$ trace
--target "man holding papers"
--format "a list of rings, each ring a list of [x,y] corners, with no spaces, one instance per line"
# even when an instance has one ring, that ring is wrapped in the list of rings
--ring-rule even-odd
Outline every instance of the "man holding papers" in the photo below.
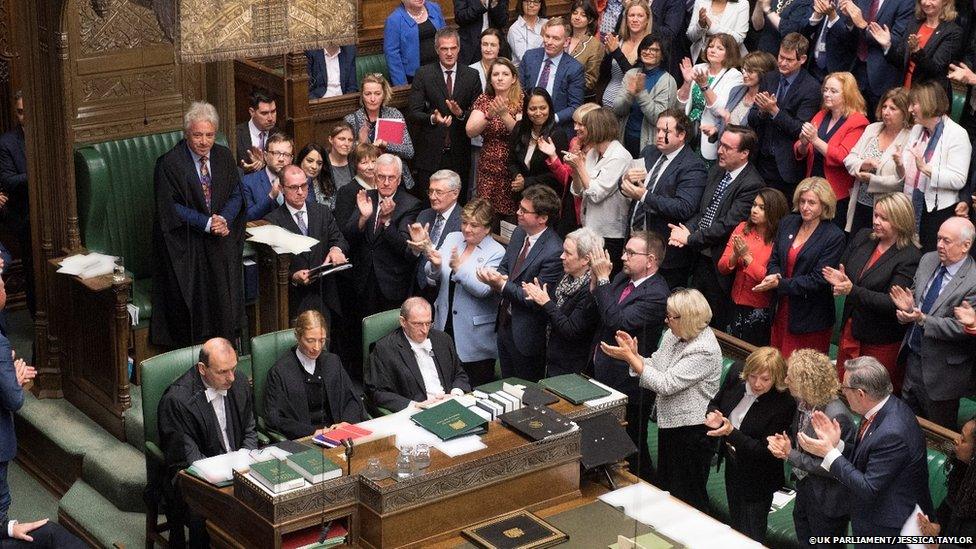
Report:
[[[432,308],[424,298],[412,297],[403,302],[400,312],[400,328],[378,341],[370,358],[365,381],[367,394],[376,406],[393,411],[400,411],[413,403],[423,407],[443,399],[447,393],[461,395],[471,390],[467,374],[461,369],[451,336],[432,328]]]

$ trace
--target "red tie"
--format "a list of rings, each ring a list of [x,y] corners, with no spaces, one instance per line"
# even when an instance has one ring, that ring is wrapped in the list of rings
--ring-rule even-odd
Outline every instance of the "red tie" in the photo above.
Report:
[[[528,237],[526,237],[525,242],[519,256],[516,261],[515,265],[511,274],[514,277],[520,270],[528,254],[530,247],[530,241]]]
[[[862,33],[857,45],[857,57],[862,62],[867,60],[868,46],[866,39],[867,29],[865,29]],[[866,19],[867,23],[875,22],[877,16],[877,12],[879,8],[879,0],[872,0]]]
[[[862,440],[865,433],[870,425],[873,421],[876,414],[870,418],[864,418],[861,423],[859,427],[857,439],[859,443]]]
[[[622,303],[632,292],[635,288],[634,282],[630,282],[623,290],[618,300],[618,304]]]

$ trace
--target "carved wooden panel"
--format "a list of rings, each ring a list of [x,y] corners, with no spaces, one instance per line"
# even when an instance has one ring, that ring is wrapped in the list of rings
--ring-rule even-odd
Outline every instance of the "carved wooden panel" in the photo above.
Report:
[[[107,8],[103,17],[96,13],[90,0],[75,0],[82,48],[81,53],[85,56],[115,50],[140,48],[145,46],[165,44],[166,40],[152,9],[132,0],[117,0],[105,1]]]

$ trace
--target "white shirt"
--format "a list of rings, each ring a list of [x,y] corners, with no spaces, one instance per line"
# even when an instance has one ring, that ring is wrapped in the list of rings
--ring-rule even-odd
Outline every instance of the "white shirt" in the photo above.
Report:
[[[266,167],[265,170],[270,183],[273,185],[279,178],[270,168]],[[275,200],[279,206],[284,203],[283,191],[280,190]],[[269,194],[270,197],[270,191]]]
[[[512,50],[512,60],[515,65],[518,66],[524,53],[531,49],[542,47],[543,43],[541,34],[543,26],[549,19],[538,17],[535,24],[531,27],[529,27],[523,17],[520,15],[515,22],[511,25],[507,34],[507,40]]]
[[[630,283],[634,285],[635,289],[640,286],[643,282],[647,280],[656,273],[653,273],[653,274],[646,276],[636,280],[632,280]]]
[[[298,349],[296,349],[295,353],[302,367],[309,375],[313,375],[315,371],[316,367],[316,360],[312,359],[308,357]]]
[[[641,198],[642,202],[646,197],[648,193],[652,193],[658,181],[668,166],[678,155],[684,147],[683,144],[677,149],[658,158],[662,164],[658,171],[657,178],[654,182],[649,181],[654,169],[654,165],[652,165],[651,170],[647,174],[644,181],[645,194]],[[664,160],[660,160],[662,157]]]
[[[443,395],[445,391],[440,379],[434,358],[432,349],[432,345],[429,339],[419,344],[415,342],[408,337],[407,340],[413,351],[424,382],[426,392],[429,398]]]
[[[321,97],[325,98],[342,95],[340,67],[338,57],[342,49],[337,49],[335,55],[330,55],[326,49],[323,49],[326,67],[326,74],[327,78],[326,85],[326,93]]]
[[[225,452],[232,452],[227,431],[227,420],[224,402],[227,392],[226,390],[216,390],[209,386],[202,377],[201,380],[206,388],[205,393],[208,402],[212,406],[216,416]]]
[[[843,449],[843,440],[840,440],[838,446],[829,451],[824,458],[820,466],[829,472],[831,465],[836,459],[842,455]],[[868,411],[862,419],[862,422],[867,421],[871,421],[890,398],[890,394]]]
[[[308,229],[308,214],[306,204],[303,202],[302,208],[298,209],[293,208],[291,205],[286,203],[286,206],[289,212],[296,224],[300,226],[298,222],[298,217],[295,215],[299,212],[302,212],[302,222]]]
[[[259,147],[260,149],[261,139],[260,135],[262,132],[262,130],[258,129],[254,123],[253,119],[248,121],[248,127],[250,135],[252,147]],[[268,132],[264,132],[265,134],[265,142],[268,136]]]
[[[814,54],[815,58],[819,58],[820,54],[826,51],[826,35],[831,27],[839,20],[839,16],[835,12],[834,17],[829,19],[818,34]],[[824,20],[824,15],[814,12],[811,16],[809,20],[811,26],[816,27]]]
[[[735,429],[740,429],[744,417],[758,397],[752,390],[750,384],[745,382],[745,394],[729,415],[730,422]]]

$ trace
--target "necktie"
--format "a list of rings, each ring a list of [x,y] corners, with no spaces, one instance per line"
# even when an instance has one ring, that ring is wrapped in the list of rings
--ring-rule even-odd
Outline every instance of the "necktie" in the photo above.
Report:
[[[940,266],[937,270],[931,284],[925,294],[920,309],[922,313],[928,314],[936,301],[941,291],[944,277],[947,271],[944,266]],[[921,345],[922,329],[916,324],[912,326],[912,331],[909,343],[910,347],[918,353],[921,349]]]
[[[530,241],[528,237],[526,237],[523,247],[516,261],[514,268],[510,274],[514,277],[519,272],[528,254],[530,247]]]
[[[265,151],[267,133],[266,131],[262,131],[259,135],[259,147],[261,151]]]
[[[635,289],[635,285],[631,281],[623,290],[618,300],[618,304],[622,303],[633,291]]]
[[[725,194],[732,181],[731,172],[727,172],[716,189],[713,195],[712,200],[702,217],[699,225],[701,229],[708,228],[712,223]]]
[[[206,204],[209,212],[211,205],[211,184],[212,180],[208,164],[208,156],[204,156],[200,158],[200,181]]]
[[[453,96],[453,87],[452,70],[446,70],[445,74],[446,97],[450,100]]]
[[[876,416],[876,414],[870,418],[865,417],[862,420],[858,430],[857,441],[860,442],[863,438],[868,428],[873,421]]]
[[[300,230],[302,234],[307,236],[308,232],[307,224],[304,220],[304,211],[299,210],[294,213],[295,217],[296,223]]]
[[[542,87],[548,89],[547,85],[549,81],[550,70],[552,65],[552,60],[546,59],[543,65],[543,69],[540,74],[537,84],[538,87]]]
[[[443,215],[438,214],[430,236],[431,241],[435,247],[439,245],[440,241],[440,237],[443,229],[444,221]]]
[[[656,187],[658,178],[661,170],[667,159],[667,155],[662,155],[655,163],[649,175],[645,181],[645,186],[648,194],[653,194]],[[631,220],[631,227],[640,227],[646,230],[646,217],[647,213],[645,209],[642,200],[635,200],[633,214]]]
[[[776,97],[777,100],[780,101],[784,99],[788,91],[789,87],[789,83],[785,77],[781,77],[777,90]]]
[[[508,326],[511,321],[511,302],[507,297],[503,297],[499,305],[498,322],[498,326]],[[514,278],[521,268],[528,254],[530,243],[528,236],[526,236],[524,244],[513,268],[509,274],[510,278]]]
[[[660,172],[667,160],[667,155],[662,155],[658,160],[654,166],[647,181],[649,186],[647,186],[648,192],[651,193],[655,190]]]
[[[866,29],[860,33],[857,48],[857,58],[864,63],[867,59],[868,47],[865,35],[868,33]],[[879,5],[879,0],[872,0],[870,7],[865,19],[868,24],[875,22]]]

